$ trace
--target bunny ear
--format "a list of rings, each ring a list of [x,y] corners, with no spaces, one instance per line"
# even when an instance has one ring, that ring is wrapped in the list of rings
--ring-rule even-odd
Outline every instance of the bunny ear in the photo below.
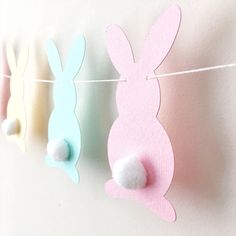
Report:
[[[7,46],[7,56],[8,64],[12,74],[15,73],[19,74],[23,74],[26,68],[26,66],[28,62],[28,55],[29,53],[28,46],[26,45],[22,48],[19,54],[18,61],[17,65],[16,63],[16,59],[14,50],[12,44],[8,43]]]
[[[128,40],[121,28],[115,25],[112,25],[107,28],[106,33],[106,45],[108,52],[109,55],[113,64],[121,75],[121,76],[125,77],[129,76],[131,72],[134,65],[134,58],[133,54],[132,49]]]
[[[84,58],[85,52],[85,38],[82,36],[80,36],[76,38],[71,48],[70,48],[65,69],[63,73],[65,74],[66,78],[73,79],[78,73],[80,69]]]
[[[16,69],[16,60],[15,53],[13,47],[11,43],[7,43],[6,47],[7,59],[8,63],[11,73],[13,73]]]
[[[53,73],[56,78],[61,76],[62,70],[61,62],[58,50],[53,40],[48,40],[46,44],[46,50],[48,58],[49,65]]]
[[[173,44],[179,29],[181,18],[181,9],[176,5],[174,5],[168,9],[161,15],[156,23],[152,27],[149,34],[146,39],[143,47],[141,51],[140,57],[139,64],[148,75],[153,73],[154,70],[160,65],[167,55]]]
[[[28,61],[29,54],[29,50],[28,45],[25,45],[21,50],[19,54],[17,65],[17,69],[16,69],[18,74],[23,74],[26,68]]]

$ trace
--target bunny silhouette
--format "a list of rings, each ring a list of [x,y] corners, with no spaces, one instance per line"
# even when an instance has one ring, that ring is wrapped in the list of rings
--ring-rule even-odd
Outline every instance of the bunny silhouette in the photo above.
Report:
[[[0,81],[0,121],[2,121],[6,119],[7,117],[7,105],[9,100],[10,94],[10,79],[3,76],[2,77]],[[6,56],[5,44],[1,44],[0,50],[1,52],[1,65],[0,65],[2,73],[7,75],[11,72],[9,70],[7,61]]]
[[[113,178],[107,182],[105,187],[108,194],[116,198],[134,199],[136,201],[140,202],[164,219],[168,221],[175,221],[176,217],[175,211],[170,203],[164,196],[168,189],[172,180],[174,168],[174,162],[172,146],[168,137],[164,129],[156,117],[160,106],[160,89],[158,80],[150,79],[146,79],[150,76],[155,76],[154,72],[159,66],[165,58],[172,46],[177,34],[180,25],[181,13],[179,7],[174,5],[161,15],[158,20],[152,27],[142,47],[140,57],[138,61],[134,61],[133,53],[130,45],[125,35],[119,27],[115,25],[109,26],[106,31],[106,44],[109,55],[114,66],[120,74],[127,81],[118,83],[116,94],[116,99],[119,116],[113,124],[108,139],[108,156]]]
[[[48,137],[49,141],[47,147],[47,154],[46,160],[49,166],[59,167],[64,170],[74,182],[79,182],[79,175],[76,168],[76,164],[79,158],[81,145],[81,140],[80,127],[75,113],[77,97],[76,92],[76,88],[73,82],[81,67],[84,58],[85,50],[85,40],[83,36],[77,37],[69,51],[67,63],[63,71],[62,68],[59,53],[53,41],[49,40],[46,46],[49,64],[55,78],[53,93],[54,108],[49,119],[48,130]]]
[[[3,133],[7,136],[10,141],[15,141],[24,152],[26,149],[25,141],[26,127],[26,116],[24,100],[24,86],[23,75],[25,71],[28,61],[28,46],[24,46],[21,50],[18,57],[18,63],[16,63],[16,59],[13,47],[9,42],[7,45],[7,59],[9,67],[11,72],[10,85],[10,97],[8,102],[7,111],[7,118],[3,121],[2,126]]]

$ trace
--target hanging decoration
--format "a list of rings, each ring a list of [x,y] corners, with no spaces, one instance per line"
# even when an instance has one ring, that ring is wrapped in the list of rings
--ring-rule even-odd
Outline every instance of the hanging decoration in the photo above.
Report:
[[[81,140],[80,127],[75,112],[77,100],[76,89],[73,82],[81,67],[84,58],[85,50],[85,40],[83,36],[79,36],[75,41],[70,49],[64,70],[62,70],[61,62],[59,54],[54,42],[50,39],[47,44],[47,52],[49,64],[55,78],[55,82],[53,92],[54,108],[50,117],[48,127],[48,137],[49,141],[47,147],[48,154],[46,158],[48,165],[61,168],[65,171],[74,182],[79,182],[79,176],[76,167],[77,162],[79,158],[81,146]]]
[[[24,46],[21,50],[18,57],[18,61],[16,64],[16,58],[13,47],[9,42],[7,45],[7,58],[9,67],[11,72],[10,81],[10,97],[8,102],[7,111],[7,118],[3,121],[2,126],[3,133],[5,134],[10,141],[15,141],[23,151],[26,151],[25,137],[26,131],[26,115],[24,99],[24,84],[22,78],[27,66],[28,60],[28,46]]]
[[[7,107],[10,95],[10,80],[4,76],[0,79],[0,121],[2,121],[6,119],[7,117]],[[2,61],[1,66],[1,70],[4,74],[8,74],[10,73],[7,62],[6,57],[5,47],[2,44],[1,51],[1,55]]]
[[[142,204],[166,221],[172,222],[176,220],[176,213],[171,203],[166,199],[165,195],[169,188],[172,181],[174,170],[174,157],[171,142],[165,130],[156,117],[159,111],[161,103],[161,93],[158,79],[170,76],[187,74],[232,67],[236,67],[236,63],[207,67],[184,71],[157,75],[154,72],[161,64],[169,52],[174,42],[179,29],[181,18],[181,10],[177,5],[173,5],[163,13],[151,28],[142,46],[139,58],[135,60],[131,46],[126,36],[120,27],[116,25],[110,25],[106,31],[106,45],[109,56],[114,66],[120,75],[120,79],[86,80],[75,80],[81,68],[85,54],[85,40],[84,36],[78,36],[73,43],[69,51],[66,65],[62,68],[60,55],[54,41],[48,40],[46,47],[49,65],[55,79],[53,80],[34,79],[26,82],[52,83],[53,87],[53,100],[54,106],[48,122],[48,134],[47,153],[45,158],[48,165],[54,167],[62,169],[70,178],[73,182],[78,183],[80,178],[76,166],[80,156],[81,148],[81,135],[80,126],[75,111],[77,102],[76,83],[96,83],[119,82],[116,91],[116,102],[118,110],[118,116],[111,128],[107,142],[108,159],[113,177],[105,185],[106,193],[115,198],[130,199]],[[6,65],[3,66],[1,75],[4,79],[1,84],[0,118],[2,122],[2,130],[9,140],[15,141],[24,152],[26,149],[25,138],[27,126],[24,96],[24,73],[27,67],[29,54],[28,46],[22,47],[17,60],[12,44],[8,43],[6,49],[7,61],[10,71],[10,76]]]
[[[179,7],[173,6],[161,15],[157,22],[153,25],[142,47],[139,60],[135,61],[130,44],[122,30],[117,25],[112,25],[107,28],[106,35],[106,43],[108,52],[112,62],[121,76],[121,78],[126,78],[127,82],[123,83],[119,83],[116,93],[116,99],[119,115],[111,129],[108,140],[108,155],[109,161],[112,171],[113,179],[107,182],[106,187],[106,191],[112,196],[116,198],[127,198],[135,200],[142,203],[164,219],[170,221],[174,221],[176,217],[175,212],[172,206],[164,196],[170,185],[173,176],[174,166],[174,160],[172,146],[168,137],[164,129],[156,118],[160,105],[160,88],[157,80],[147,80],[147,77],[153,76],[155,71],[162,62],[168,53],[174,41],[179,28],[181,16]]]

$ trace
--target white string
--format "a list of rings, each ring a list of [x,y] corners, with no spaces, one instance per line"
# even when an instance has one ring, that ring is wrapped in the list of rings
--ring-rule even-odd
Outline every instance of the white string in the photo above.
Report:
[[[182,75],[186,74],[195,73],[201,72],[214,70],[227,68],[232,67],[236,67],[236,63],[231,63],[233,64],[218,65],[216,66],[206,67],[195,69],[183,71],[178,72],[168,73],[157,75],[152,77],[148,77],[148,79],[154,79],[168,77],[178,75]]]
[[[155,79],[167,77],[182,75],[186,74],[203,72],[208,71],[222,69],[233,67],[236,67],[236,63],[232,63],[230,64],[226,64],[208,67],[199,68],[195,69],[182,71],[169,73],[166,73],[150,77],[146,78],[149,79]],[[80,80],[72,81],[72,83],[93,83],[120,82],[124,82],[127,80],[125,79],[106,79],[104,80]],[[55,83],[55,81],[53,80],[47,80],[35,79],[31,80],[27,79],[22,79],[28,82],[34,82],[51,83]],[[9,75],[0,73],[1,76],[9,79],[12,77]]]
[[[127,80],[125,79],[107,79],[105,80],[81,80],[71,81],[71,83],[96,83],[111,82],[124,82]],[[27,79],[23,79],[23,80],[27,81],[31,82],[29,81],[35,82],[50,83],[55,83],[55,81],[53,80],[43,80],[37,79],[31,80]]]
[[[113,82],[124,82],[127,80],[125,79],[107,79],[105,80],[82,80],[70,81],[73,83],[92,83]],[[34,82],[51,83],[55,83],[55,80],[49,80],[33,79],[34,80],[26,79],[22,79],[25,81],[30,82]],[[2,77],[10,79],[11,77],[10,75],[2,74],[0,74]]]
[[[11,76],[6,74],[2,74],[0,75],[4,78],[9,78],[10,80]]]
[[[107,79],[105,80],[77,80],[73,82],[76,83],[92,83],[107,82],[125,82],[128,80],[124,79]]]

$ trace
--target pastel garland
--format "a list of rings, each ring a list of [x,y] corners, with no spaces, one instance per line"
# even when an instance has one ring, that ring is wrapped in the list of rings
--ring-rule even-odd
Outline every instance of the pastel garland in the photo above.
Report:
[[[139,60],[135,61],[131,46],[122,30],[116,25],[109,26],[106,31],[106,42],[108,53],[114,66],[120,74],[121,80],[126,82],[117,84],[116,99],[119,115],[111,128],[108,140],[108,158],[112,173],[112,179],[107,182],[105,188],[108,194],[116,198],[125,198],[132,199],[141,203],[165,220],[170,221],[176,221],[175,210],[168,200],[164,197],[171,183],[174,170],[174,157],[171,143],[164,129],[156,117],[160,107],[161,95],[158,80],[147,80],[147,77],[155,76],[154,72],[160,65],[170,50],[178,32],[181,18],[181,12],[179,7],[175,5],[165,11],[151,29],[143,45],[140,55]],[[85,38],[81,36],[76,38],[69,51],[67,63],[63,70],[58,50],[54,42],[49,40],[46,47],[49,65],[55,78],[53,94],[54,107],[49,120],[48,129],[48,140],[46,161],[50,166],[61,168],[75,183],[79,182],[79,175],[76,168],[80,153],[81,145],[81,136],[80,127],[75,112],[77,99],[74,81],[82,65],[85,53]],[[24,93],[22,87],[22,78],[27,65],[28,57],[28,49],[26,45],[19,54],[18,64],[12,47],[9,43],[7,47],[7,59],[11,71],[10,82],[11,95],[7,107],[7,115],[3,114],[4,108],[1,115],[4,120],[2,126],[4,132],[10,140],[14,141],[25,151],[25,134],[27,130],[24,102]],[[2,99],[2,107],[6,107],[7,99]],[[8,87],[3,83],[2,91]]]

